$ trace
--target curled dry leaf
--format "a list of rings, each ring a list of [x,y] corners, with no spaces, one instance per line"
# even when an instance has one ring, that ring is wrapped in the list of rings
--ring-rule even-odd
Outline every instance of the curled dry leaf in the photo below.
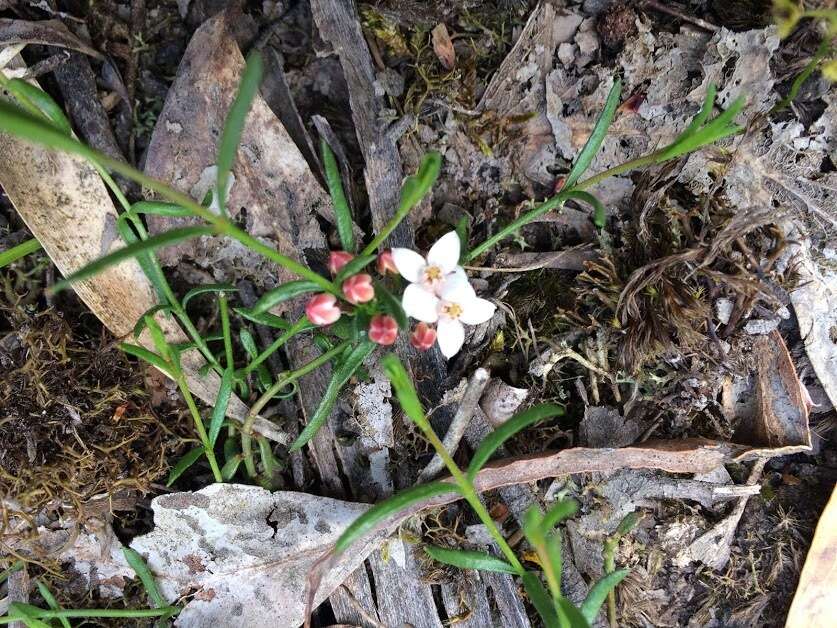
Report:
[[[106,59],[103,55],[75,35],[59,20],[51,20],[35,21],[11,19],[0,19],[0,46],[16,44],[38,44],[61,47],[78,51],[101,60]]]
[[[445,24],[440,22],[432,31],[432,41],[434,52],[444,67],[450,71],[454,68],[456,61],[456,55],[454,46]]]
[[[6,134],[0,134],[0,183],[20,216],[63,275],[67,276],[95,259],[124,246],[116,231],[117,212],[103,182],[94,168],[81,158],[32,145]],[[132,259],[110,267],[92,278],[74,284],[75,291],[102,323],[117,337],[129,336],[137,320],[157,302],[154,290],[137,262]],[[221,379],[213,371],[204,377],[197,375],[205,361],[196,350],[182,353],[182,366],[194,394],[209,404],[214,402]],[[155,317],[171,343],[187,342],[187,338],[174,320],[159,314]],[[285,444],[289,439],[268,421],[259,419],[255,429],[261,434]],[[249,409],[234,395],[228,407],[229,416],[242,421]],[[155,349],[149,333],[146,329],[140,339],[145,348]]]

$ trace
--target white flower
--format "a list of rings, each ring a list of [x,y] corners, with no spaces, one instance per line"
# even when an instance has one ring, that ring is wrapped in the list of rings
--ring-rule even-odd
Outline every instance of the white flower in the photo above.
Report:
[[[410,282],[402,297],[402,306],[409,316],[426,323],[437,323],[437,336],[440,349],[445,357],[450,358],[459,351],[464,341],[464,324],[473,325],[482,323],[490,319],[496,308],[494,304],[477,296],[464,271],[457,263],[460,253],[460,242],[456,232],[450,232],[437,241],[429,251],[426,259],[412,250],[395,247],[392,252],[395,265],[401,275]]]

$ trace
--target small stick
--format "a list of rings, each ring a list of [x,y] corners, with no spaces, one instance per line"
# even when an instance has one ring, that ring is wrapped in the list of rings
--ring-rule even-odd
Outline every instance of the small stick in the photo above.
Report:
[[[361,618],[375,628],[386,628],[386,626],[376,619],[367,611],[348,587],[344,583],[340,586],[346,594],[349,601],[355,609],[360,614]]]
[[[466,429],[472,418],[477,405],[488,382],[490,375],[489,371],[483,368],[478,368],[470,379],[456,413],[445,435],[443,442],[446,451],[453,455],[457,448]],[[416,483],[425,483],[438,474],[444,467],[444,463],[438,452],[421,472]]]
[[[651,9],[677,18],[693,24],[707,31],[714,32],[718,32],[718,26],[711,23],[700,18],[688,15],[678,10],[666,5],[660,3],[654,0],[646,0],[643,4],[645,8]]]

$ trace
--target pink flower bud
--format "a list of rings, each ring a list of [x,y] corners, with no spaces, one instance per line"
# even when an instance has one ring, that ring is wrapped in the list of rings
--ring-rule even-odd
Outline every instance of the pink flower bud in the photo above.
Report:
[[[389,272],[395,274],[399,274],[395,264],[391,250],[387,249],[380,253],[377,258],[377,269],[380,275],[385,275]]]
[[[378,314],[371,319],[368,333],[370,340],[382,345],[392,345],[396,340],[398,333],[398,325],[394,318],[388,315]]]
[[[361,273],[350,277],[343,282],[342,287],[344,295],[349,302],[353,304],[365,303],[372,300],[375,296],[375,292],[370,274]]]
[[[437,334],[435,329],[424,322],[420,322],[415,327],[410,339],[412,346],[421,351],[425,351],[431,348],[435,342],[437,337]]]
[[[311,298],[306,305],[306,315],[310,322],[319,326],[329,325],[337,321],[341,315],[341,311],[337,305],[335,296],[327,293],[320,293]]]
[[[354,255],[345,251],[331,251],[329,257],[328,268],[332,276],[336,275],[348,262],[354,259]]]

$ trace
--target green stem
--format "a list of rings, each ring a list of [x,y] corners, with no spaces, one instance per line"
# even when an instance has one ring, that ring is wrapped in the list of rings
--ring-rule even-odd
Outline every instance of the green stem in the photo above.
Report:
[[[580,182],[571,188],[560,192],[507,225],[498,232],[470,251],[466,257],[466,261],[472,261],[527,224],[544,214],[563,205],[572,191],[584,190],[595,185],[612,176],[616,176],[620,174],[656,163],[663,151],[660,150],[613,167]]]
[[[177,382],[189,410],[192,415],[197,433],[204,447],[205,453],[210,465],[215,481],[219,483],[224,482],[215,456],[214,451],[207,434],[199,411],[192,395],[185,377],[178,369],[177,376]]]
[[[359,256],[369,255],[375,252],[376,250],[407,216],[412,208],[412,206],[408,204],[401,208],[387,223],[383,228],[363,250]]]
[[[666,149],[662,149],[623,163],[601,172],[578,183],[571,189],[576,190],[585,190],[593,186],[610,177],[626,173],[626,172],[655,164]]]
[[[244,457],[245,466],[250,477],[255,477],[257,474],[252,449],[252,427],[259,413],[281,389],[323,365],[342,352],[350,345],[350,341],[344,341],[333,348],[296,369],[281,375],[274,382],[251,407],[241,429],[242,453]]]
[[[820,43],[815,54],[800,74],[794,80],[788,93],[782,100],[772,107],[769,113],[772,114],[783,110],[790,105],[797,96],[802,86],[812,73],[823,58],[829,54],[831,46],[828,37],[825,37]]]
[[[219,306],[226,361],[226,368],[232,369],[234,365],[233,349],[230,328],[230,323],[227,297],[222,291],[219,295]]]
[[[566,198],[566,194],[562,193],[552,197],[507,225],[498,232],[470,251],[466,257],[466,261],[471,261],[475,259],[507,237],[511,235],[523,226],[534,220],[540,216],[562,205]]]
[[[99,152],[77,141],[71,151],[89,160],[135,181],[146,188],[158,193],[169,201],[187,209],[213,226],[219,234],[233,238],[248,248],[274,262],[291,272],[320,286],[325,292],[336,293],[336,288],[327,280],[297,261],[282,254],[271,247],[266,245],[236,226],[223,216],[218,215],[194,201],[191,197],[143,173],[130,165]]]
[[[293,325],[280,336],[267,348],[262,352],[249,364],[241,370],[241,375],[246,376],[254,370],[272,355],[276,351],[284,345],[288,340],[301,331],[307,326],[307,320],[303,318]]]
[[[452,458],[445,447],[428,422],[424,421],[420,426],[426,437],[441,458],[459,487],[463,496],[476,513],[498,545],[507,560],[520,575],[525,574],[525,569],[495,524],[489,513],[480,499],[474,487]]]
[[[164,616],[170,615],[177,611],[177,607],[165,607],[154,609],[58,609],[54,610],[40,609],[38,613],[32,612],[32,617],[39,619],[78,618],[140,618]],[[0,618],[0,624],[7,624],[22,620],[17,617],[5,616]]]

